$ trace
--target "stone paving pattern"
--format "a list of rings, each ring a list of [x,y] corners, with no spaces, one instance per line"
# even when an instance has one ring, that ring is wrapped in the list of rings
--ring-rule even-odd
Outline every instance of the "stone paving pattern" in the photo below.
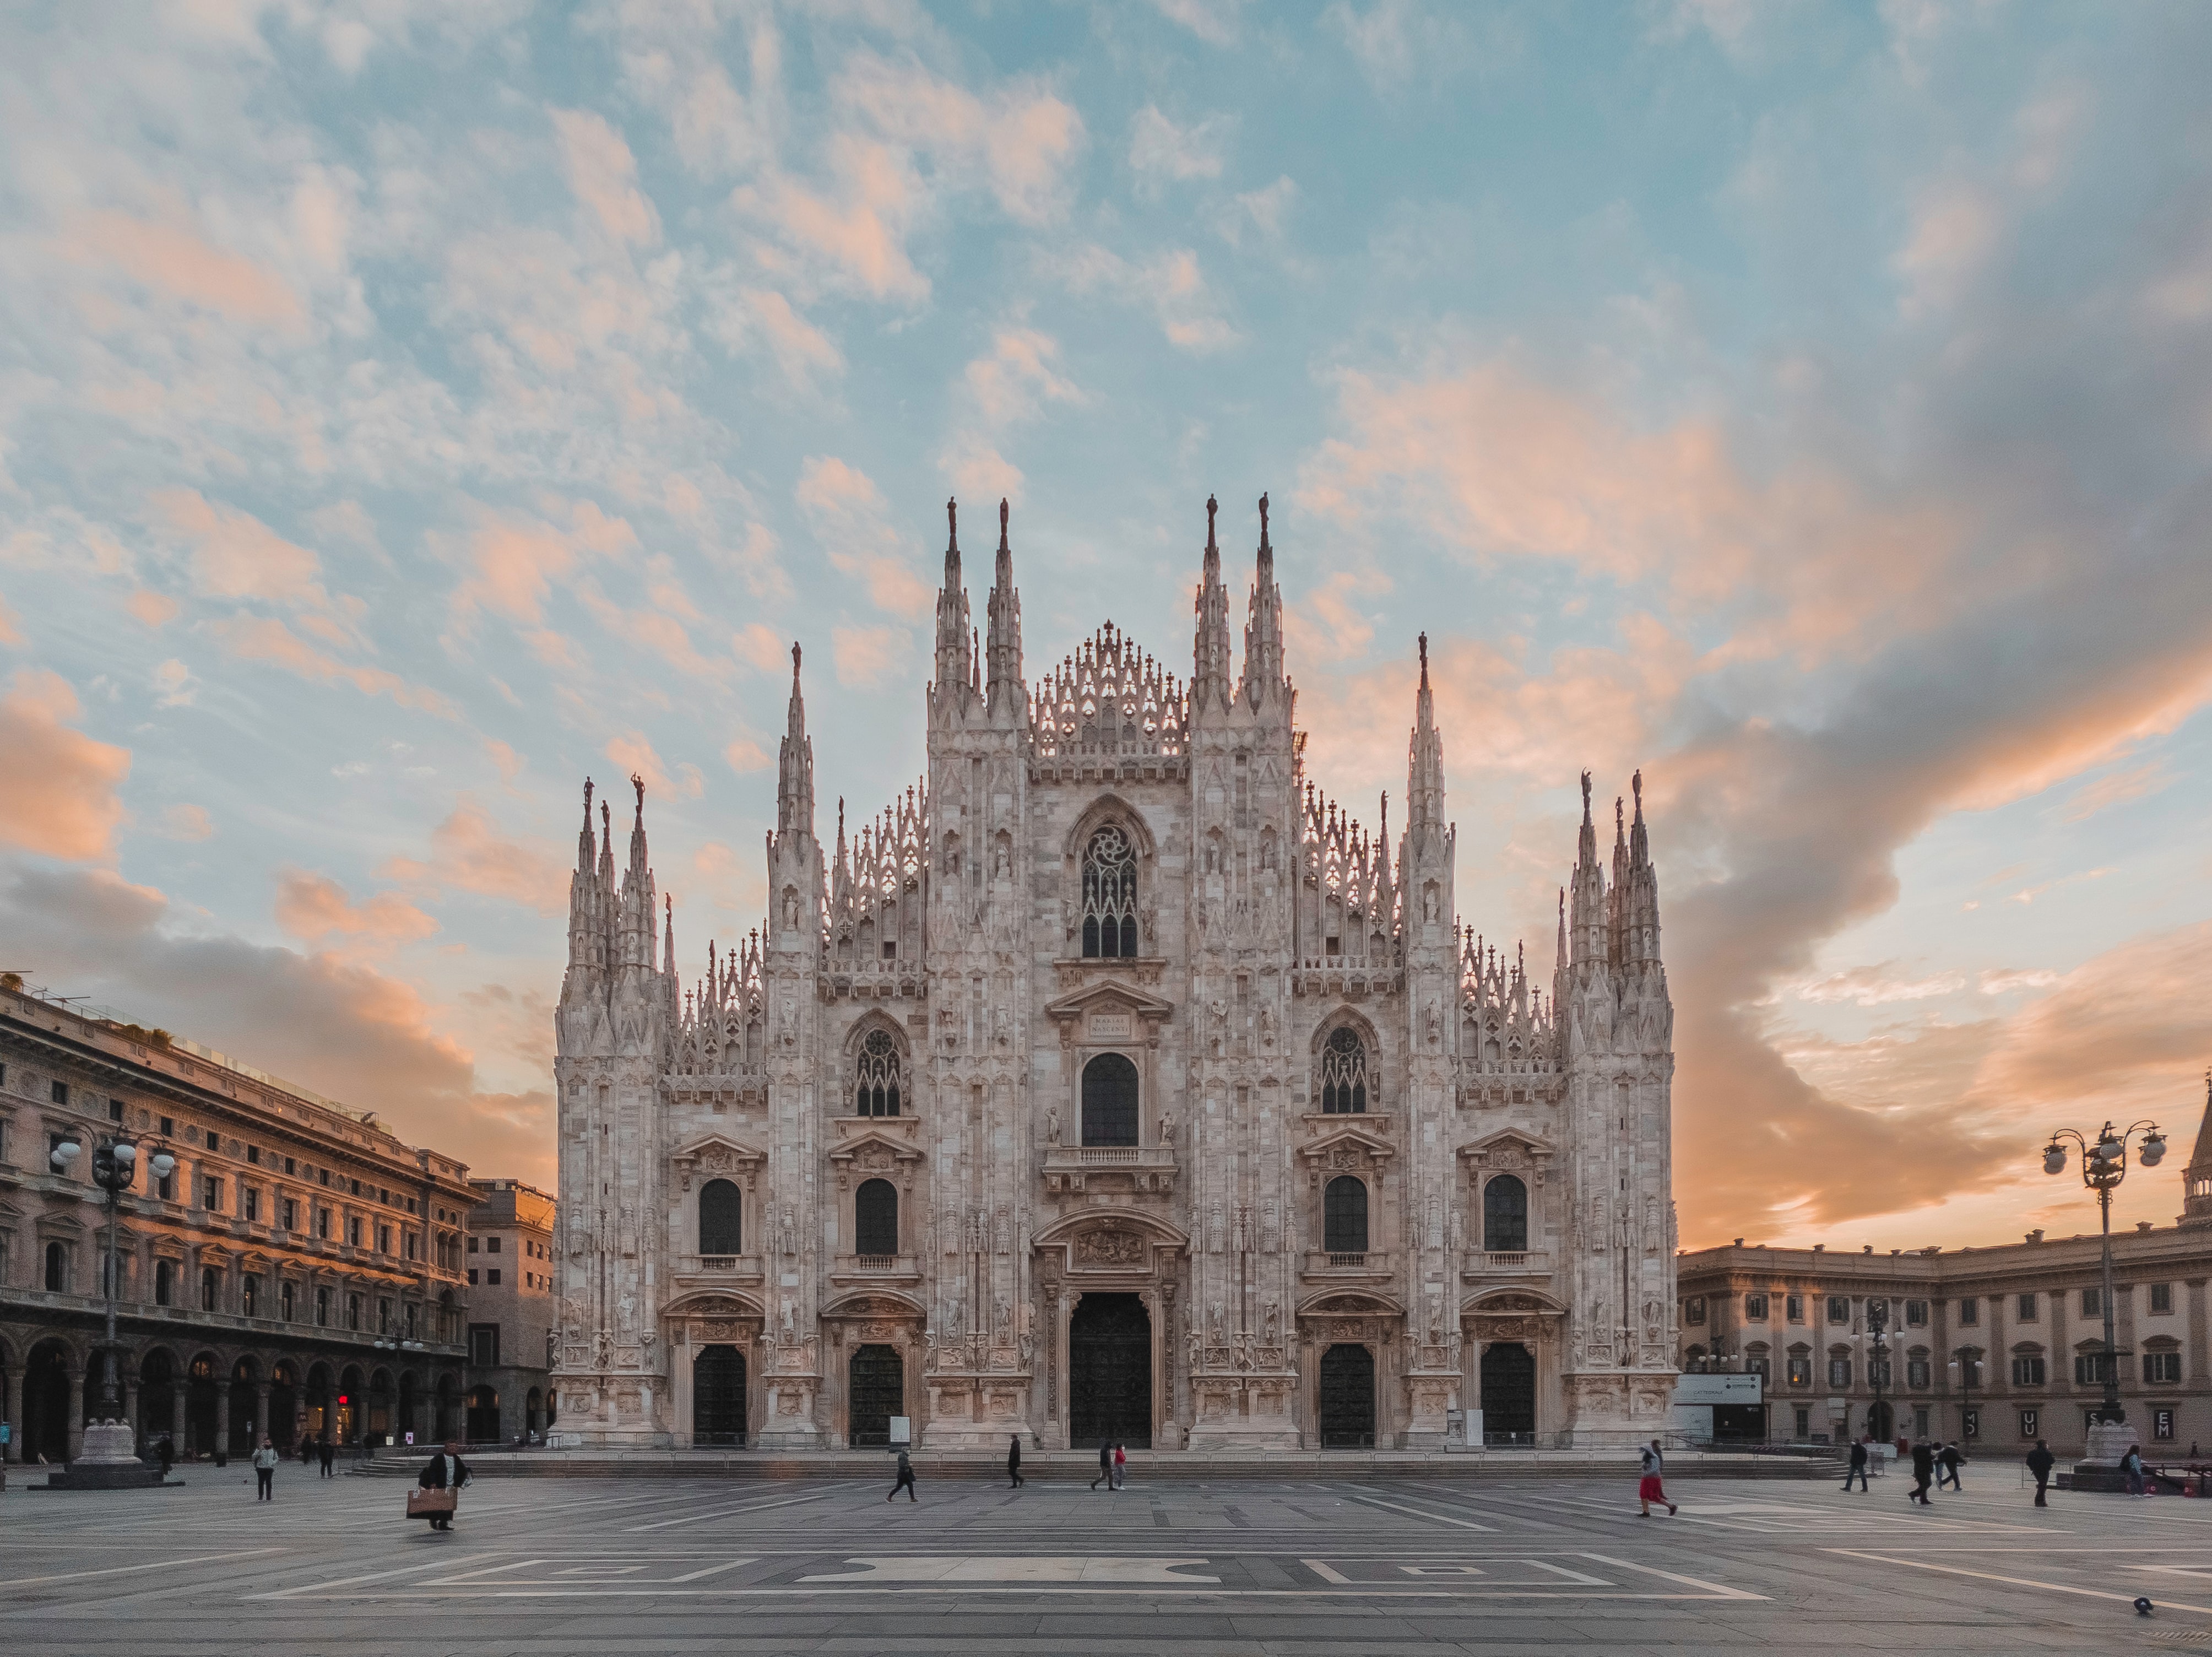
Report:
[[[1110,1494],[1055,1471],[1014,1491],[1000,1481],[935,1477],[923,1460],[918,1502],[884,1501],[890,1476],[769,1483],[680,1480],[480,1482],[448,1534],[404,1519],[404,1488],[391,1480],[279,1474],[276,1502],[257,1506],[246,1470],[195,1468],[166,1490],[72,1495],[12,1487],[0,1501],[0,1649],[42,1654],[330,1654],[810,1653],[1501,1653],[1588,1649],[1621,1654],[1780,1648],[1980,1652],[2156,1650],[2212,1642],[2212,1502],[2056,1494],[2039,1513],[2010,1470],[1990,1469],[1928,1511],[1908,1508],[1902,1478],[1847,1496],[1829,1483],[1701,1480],[1678,1489],[1679,1516],[1638,1518],[1632,1476],[1610,1487],[1588,1479],[1270,1479],[1146,1484]],[[2140,1592],[2160,1605],[2144,1620],[2127,1603]]]

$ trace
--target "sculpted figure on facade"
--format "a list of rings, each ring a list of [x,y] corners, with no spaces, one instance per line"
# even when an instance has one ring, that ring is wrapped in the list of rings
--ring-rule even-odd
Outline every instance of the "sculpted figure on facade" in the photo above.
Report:
[[[1265,509],[1237,646],[1210,501],[1187,678],[1108,624],[1036,680],[1028,679],[1006,514],[981,627],[975,624],[951,510],[931,679],[922,694],[928,771],[874,818],[817,839],[815,765],[796,648],[767,855],[768,922],[686,983],[649,859],[641,783],[623,861],[606,807],[580,831],[556,1058],[564,1218],[561,1430],[594,1445],[744,1442],[787,1449],[875,1441],[902,1414],[927,1444],[1000,1447],[1009,1429],[1064,1445],[1104,1435],[1170,1448],[1443,1443],[1448,1410],[1482,1410],[1489,1429],[1603,1445],[1650,1435],[1643,1404],[1674,1350],[1668,1001],[1640,777],[1601,856],[1589,779],[1547,984],[1458,921],[1455,850],[1424,637],[1401,820],[1367,829],[1306,768]]]

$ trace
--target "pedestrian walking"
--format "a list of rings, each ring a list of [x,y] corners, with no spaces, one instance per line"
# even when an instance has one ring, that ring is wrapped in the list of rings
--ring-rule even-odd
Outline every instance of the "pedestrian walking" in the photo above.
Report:
[[[1010,1435],[1010,1445],[1007,1459],[1007,1469],[1010,1479],[1010,1488],[1019,1488],[1024,1482],[1020,1473],[1021,1451],[1018,1435]]]
[[[1112,1488],[1117,1490],[1126,1489],[1126,1471],[1127,1461],[1126,1447],[1117,1443],[1114,1449]]]
[[[333,1469],[336,1447],[326,1432],[316,1446],[319,1463],[320,1477],[327,1478],[335,1477]]]
[[[1114,1470],[1112,1446],[1108,1442],[1102,1440],[1099,1453],[1099,1474],[1091,1483],[1090,1488],[1095,1491],[1102,1481],[1107,1483],[1110,1492]]]
[[[175,1451],[173,1439],[165,1433],[159,1441],[156,1448],[156,1456],[162,1480],[166,1482],[168,1477],[175,1458]]]
[[[448,1440],[418,1476],[418,1487],[426,1489],[450,1489],[457,1495],[460,1488],[472,1481],[472,1472],[459,1456],[459,1445]],[[428,1521],[433,1531],[451,1531],[453,1517],[452,1513],[430,1514]],[[325,1466],[329,1446],[325,1441]]]
[[[1909,1494],[1910,1498],[1920,1505],[1933,1506],[1927,1494],[1933,1478],[1936,1463],[1932,1447],[1924,1440],[1913,1443],[1911,1453],[1915,1482]]]
[[[257,1501],[273,1501],[273,1475],[280,1458],[270,1437],[264,1434],[252,1459],[258,1482]]]
[[[2046,1494],[2050,1476],[2056,1461],[2045,1440],[2038,1439],[2034,1447],[2026,1457],[2026,1465],[2035,1478],[2034,1505],[2039,1508],[2047,1507]]]
[[[910,1502],[917,1502],[915,1476],[908,1450],[902,1447],[896,1453],[896,1479],[893,1489],[886,1497],[887,1502],[894,1500],[899,1490],[903,1488],[908,1495]]]
[[[1937,1456],[1939,1465],[1938,1488],[1943,1488],[1946,1484],[1955,1492],[1963,1489],[1959,1471],[1966,1459],[1956,1441],[1953,1441],[1945,1443]]]
[[[1846,1493],[1850,1490],[1854,1477],[1857,1479],[1862,1494],[1869,1489],[1867,1470],[1869,1459],[1868,1439],[1863,1435],[1850,1443],[1846,1475],[1842,1488]]]
[[[2144,1470],[2139,1445],[2132,1443],[2122,1459],[2121,1467],[2128,1484],[2128,1494],[2141,1496],[2147,1495]]]
[[[1650,1517],[1650,1503],[1656,1501],[1666,1506],[1670,1517],[1677,1512],[1676,1506],[1668,1497],[1663,1488],[1663,1457],[1658,1439],[1655,1438],[1640,1452],[1641,1469],[1639,1485],[1640,1517]]]

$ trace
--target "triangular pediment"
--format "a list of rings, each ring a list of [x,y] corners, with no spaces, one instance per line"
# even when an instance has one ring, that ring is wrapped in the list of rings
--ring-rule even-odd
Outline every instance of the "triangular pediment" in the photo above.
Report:
[[[1096,1014],[1127,1013],[1142,1020],[1165,1021],[1173,1014],[1174,1003],[1127,982],[1108,978],[1091,982],[1047,1003],[1044,1011],[1054,1020],[1073,1020]],[[1085,967],[1102,964],[1085,960]]]
[[[1340,1290],[1323,1291],[1298,1307],[1297,1316],[1403,1316],[1403,1308],[1395,1298],[1381,1293]]]
[[[882,1164],[884,1152],[893,1162],[921,1161],[924,1153],[910,1141],[884,1129],[871,1127],[848,1135],[827,1152],[828,1158],[834,1162],[873,1160]]]
[[[719,1133],[709,1133],[693,1140],[674,1153],[672,1161],[691,1163],[704,1168],[718,1163],[722,1168],[765,1161],[765,1153],[740,1141]]]
[[[1377,1160],[1395,1154],[1395,1148],[1387,1137],[1362,1124],[1357,1114],[1337,1118],[1343,1125],[1330,1128],[1298,1147],[1300,1154],[1310,1159],[1322,1159],[1342,1148],[1360,1149]]]
[[[1509,1169],[1537,1165],[1556,1155],[1558,1148],[1541,1136],[1524,1129],[1509,1126],[1460,1146],[1456,1154],[1475,1167]]]

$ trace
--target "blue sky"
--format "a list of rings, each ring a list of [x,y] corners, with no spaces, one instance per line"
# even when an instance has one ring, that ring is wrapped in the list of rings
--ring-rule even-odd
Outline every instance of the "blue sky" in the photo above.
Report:
[[[19,8],[1,27],[0,657],[0,964],[361,1104],[493,1172],[550,1179],[550,1021],[580,780],[641,769],[686,967],[755,923],[791,638],[803,639],[823,795],[868,815],[919,773],[929,612],[949,493],[979,554],[1009,496],[1033,677],[1109,617],[1182,672],[1209,491],[1241,586],[1268,490],[1316,779],[1372,822],[1378,792],[1401,793],[1415,633],[1433,637],[1467,920],[1544,962],[1583,765],[1612,793],[1646,771],[1678,1012],[1677,1190],[1686,1240],[1957,1242],[2088,1223],[2087,1207],[2033,1171],[2048,1126],[2150,1112],[2193,1136],[2212,1047],[2205,765],[2212,655],[2204,464],[2212,434],[2211,16],[2190,5],[1878,4],[920,6],[203,4]],[[2131,1183],[2127,1216],[2172,1214],[2172,1179]]]

